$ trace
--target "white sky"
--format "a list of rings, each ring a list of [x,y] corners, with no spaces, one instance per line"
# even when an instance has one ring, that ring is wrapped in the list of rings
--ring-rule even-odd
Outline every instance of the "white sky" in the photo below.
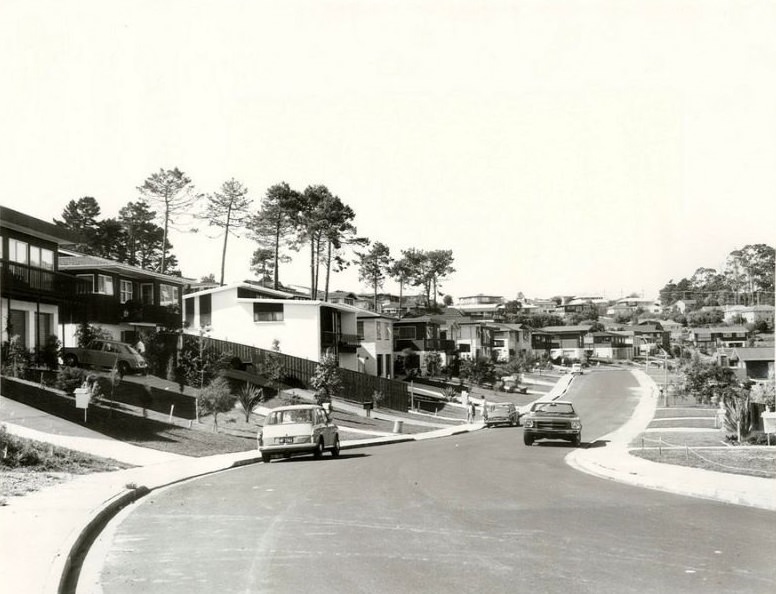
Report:
[[[322,183],[354,209],[359,233],[388,244],[395,254],[408,247],[453,249],[457,272],[441,288],[455,297],[480,293],[547,297],[558,294],[596,294],[614,298],[636,291],[653,297],[668,280],[691,276],[698,266],[720,268],[729,252],[750,243],[776,244],[776,2],[734,0],[440,1],[119,1],[0,1],[0,69],[6,82],[0,97],[0,204],[46,220],[58,217],[69,200],[93,195],[107,218],[138,196],[136,187],[159,168],[181,167],[202,192],[212,192],[232,176],[246,184],[257,204],[267,187],[284,180],[299,190]],[[196,278],[220,271],[220,240],[176,232],[171,238],[184,275]],[[249,278],[250,241],[231,241],[226,280]],[[307,253],[281,269],[282,282],[308,284]],[[354,268],[333,278],[332,289],[362,290]]]

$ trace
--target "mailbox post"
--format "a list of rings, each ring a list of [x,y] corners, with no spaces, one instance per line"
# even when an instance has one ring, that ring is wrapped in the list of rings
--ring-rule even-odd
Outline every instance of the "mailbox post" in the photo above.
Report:
[[[84,411],[84,423],[88,422],[87,421],[87,412],[91,397],[91,390],[88,388],[76,388],[75,391],[76,404],[76,408],[83,409]]]
[[[770,446],[771,433],[776,434],[776,412],[765,412],[760,415],[763,420],[764,430],[767,436],[768,444]]]
[[[373,408],[373,401],[364,401],[363,403],[363,407],[365,411],[366,417],[370,417],[371,415],[371,411]]]

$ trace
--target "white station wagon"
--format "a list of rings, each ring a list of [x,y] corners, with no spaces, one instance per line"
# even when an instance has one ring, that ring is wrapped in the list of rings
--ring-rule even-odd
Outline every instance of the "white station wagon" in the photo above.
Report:
[[[335,457],[339,455],[340,447],[338,428],[331,420],[325,409],[318,405],[293,405],[273,409],[267,416],[258,436],[258,446],[264,463],[268,463],[274,455],[288,457],[294,454],[312,453],[318,459],[327,449]]]

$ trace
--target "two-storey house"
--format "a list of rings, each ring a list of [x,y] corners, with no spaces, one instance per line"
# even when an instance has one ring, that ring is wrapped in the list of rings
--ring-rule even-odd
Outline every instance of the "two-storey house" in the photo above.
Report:
[[[296,295],[245,282],[241,282],[184,295],[184,333],[196,335],[205,330],[209,337],[269,350],[277,339],[281,353],[319,362],[328,351],[337,357],[340,367],[354,371],[358,370],[357,350],[360,345],[357,334],[357,315],[361,310],[347,305],[330,303],[317,300],[299,299]]]
[[[89,289],[79,306],[63,308],[63,346],[75,346],[77,326],[84,322],[97,326],[110,333],[114,339],[134,344],[144,330],[179,330],[182,323],[182,296],[191,279],[163,274],[99,257],[63,250],[58,257],[59,269],[82,280]]]
[[[8,208],[0,206],[0,331],[4,342],[16,335],[21,345],[29,350],[39,352],[52,335],[60,338],[60,312],[63,307],[76,305],[88,289],[87,284],[72,276],[59,272],[57,254],[60,246],[76,243],[79,239],[72,233],[55,225]]]
[[[633,358],[633,347],[627,343],[626,337],[621,332],[598,331],[600,332],[589,332],[584,336],[583,341],[586,354],[590,357],[611,360],[625,360]]]
[[[458,299],[455,308],[467,316],[474,319],[493,321],[503,318],[504,302],[504,298],[500,296],[477,294],[479,295],[467,296]]]
[[[411,369],[425,369],[428,355],[432,352],[439,353],[442,365],[447,364],[448,356],[453,354],[455,350],[455,343],[449,339],[441,339],[440,334],[440,324],[431,316],[419,316],[417,317],[407,317],[394,321],[394,339],[395,369],[396,373],[406,373]]]
[[[394,318],[368,311],[359,311],[357,315],[357,333],[360,344],[358,351],[359,371],[367,374],[390,379],[393,377],[393,355],[394,351],[393,328]]]
[[[568,359],[573,360],[583,360],[585,356],[585,337],[592,326],[584,324],[573,326],[548,326],[532,332],[532,346],[534,351],[546,353],[552,360]]]
[[[746,346],[749,335],[748,330],[742,326],[729,326],[727,327],[706,327],[690,328],[688,331],[688,340],[697,348],[709,352],[721,347],[729,348]]]
[[[492,351],[498,361],[507,361],[521,353],[525,354],[532,351],[531,336],[532,330],[530,327],[519,324],[508,324],[496,323],[494,324],[489,324],[493,334],[492,343]]]

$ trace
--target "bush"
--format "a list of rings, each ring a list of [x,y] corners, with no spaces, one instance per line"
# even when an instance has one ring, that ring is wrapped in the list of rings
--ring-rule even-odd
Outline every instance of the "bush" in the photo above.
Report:
[[[217,430],[217,418],[218,414],[228,412],[234,408],[236,400],[236,396],[231,393],[228,381],[222,377],[216,377],[211,383],[201,390],[197,398],[199,409],[201,414],[212,414],[214,419],[214,431]]]
[[[69,394],[73,394],[76,388],[80,387],[83,383],[86,377],[86,371],[77,367],[64,366],[59,369],[55,383],[55,387]]]
[[[19,335],[13,335],[8,342],[4,342],[2,350],[2,373],[7,376],[21,378],[25,377],[32,361],[32,354],[22,345]]]

